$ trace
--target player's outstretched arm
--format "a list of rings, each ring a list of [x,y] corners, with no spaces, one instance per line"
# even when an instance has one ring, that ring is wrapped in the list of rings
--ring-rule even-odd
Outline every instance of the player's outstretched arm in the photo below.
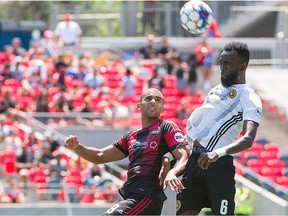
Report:
[[[163,188],[166,188],[168,185],[171,189],[171,190],[177,192],[175,193],[179,193],[185,188],[178,177],[183,174],[184,170],[190,154],[190,149],[189,145],[184,145],[180,147],[173,150],[172,153],[177,160],[177,161],[173,168],[168,172],[163,185]]]
[[[104,148],[100,149],[95,148],[91,147],[87,147],[81,144],[80,143],[77,137],[73,135],[69,135],[65,140],[64,146],[68,149],[69,149],[73,151],[81,157],[93,163],[98,164],[106,163],[108,162],[120,160],[125,158],[125,154],[118,149],[114,146],[110,145]]]

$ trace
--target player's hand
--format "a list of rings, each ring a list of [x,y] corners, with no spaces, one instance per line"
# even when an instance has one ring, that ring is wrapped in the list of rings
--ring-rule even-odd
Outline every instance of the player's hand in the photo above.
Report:
[[[170,168],[170,160],[168,158],[164,157],[162,160],[162,164],[161,169],[159,173],[159,182],[160,180],[159,185],[164,187],[162,188],[165,189],[163,184],[168,172],[169,172]]]
[[[78,147],[79,147],[80,143],[79,145],[79,141],[77,137],[78,136],[70,135],[65,139],[65,141],[64,145],[67,149],[74,150]]]
[[[177,193],[183,192],[182,191],[184,188],[183,184],[181,182],[176,176],[173,172],[168,172],[168,173],[165,179],[163,186],[164,190],[168,185],[171,189],[171,190]]]
[[[201,168],[205,170],[208,169],[209,165],[214,162],[218,160],[219,157],[218,157],[217,153],[213,152],[208,152],[206,153],[202,153],[198,159],[198,164],[200,167]]]

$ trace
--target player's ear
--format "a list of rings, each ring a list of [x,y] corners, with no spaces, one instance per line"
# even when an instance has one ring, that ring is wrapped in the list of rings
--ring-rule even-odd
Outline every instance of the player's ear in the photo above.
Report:
[[[247,63],[244,62],[240,64],[241,71],[242,70],[246,70],[247,66]]]
[[[140,103],[137,103],[137,109],[140,110],[141,108]]]
[[[165,110],[165,106],[163,106],[161,112],[162,114]]]

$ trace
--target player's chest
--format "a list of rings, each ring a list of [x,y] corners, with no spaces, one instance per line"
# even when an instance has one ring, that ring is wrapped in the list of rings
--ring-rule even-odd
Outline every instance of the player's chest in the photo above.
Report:
[[[160,128],[151,128],[153,129],[140,131],[139,132],[132,135],[128,140],[128,150],[131,151],[135,152],[136,151],[157,151],[159,148],[161,144],[161,132]]]

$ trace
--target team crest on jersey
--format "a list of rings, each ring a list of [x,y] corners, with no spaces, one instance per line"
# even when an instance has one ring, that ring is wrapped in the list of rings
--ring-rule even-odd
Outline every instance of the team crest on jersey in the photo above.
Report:
[[[180,211],[179,210],[181,207],[181,202],[182,201],[178,200],[176,202],[176,211]]]
[[[174,136],[175,142],[176,140],[179,144],[180,143],[184,141],[184,137],[182,133],[178,132],[176,132]]]
[[[158,129],[155,129],[151,131],[150,136],[152,138],[156,139],[158,137],[159,131]]]
[[[231,89],[228,94],[227,96],[231,99],[234,98],[237,94],[237,93],[236,89]]]

